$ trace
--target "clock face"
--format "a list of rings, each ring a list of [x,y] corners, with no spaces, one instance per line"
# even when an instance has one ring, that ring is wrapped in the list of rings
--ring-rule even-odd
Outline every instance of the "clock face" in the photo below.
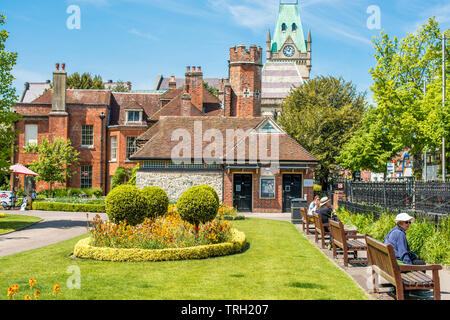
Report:
[[[288,45],[284,47],[283,51],[284,55],[288,57],[292,57],[295,53],[295,48],[293,47],[294,46]]]

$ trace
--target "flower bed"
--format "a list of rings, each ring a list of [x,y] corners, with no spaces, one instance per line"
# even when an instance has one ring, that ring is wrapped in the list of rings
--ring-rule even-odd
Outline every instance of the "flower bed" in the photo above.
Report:
[[[148,261],[167,261],[180,260],[203,259],[207,258],[234,254],[242,251],[246,245],[246,239],[245,234],[235,229],[232,229],[232,238],[230,242],[217,244],[183,248],[174,248],[154,250],[142,249],[125,249],[91,246],[92,238],[87,238],[79,241],[76,245],[74,251],[74,256],[79,258],[105,261],[122,262],[127,261],[131,262]]]

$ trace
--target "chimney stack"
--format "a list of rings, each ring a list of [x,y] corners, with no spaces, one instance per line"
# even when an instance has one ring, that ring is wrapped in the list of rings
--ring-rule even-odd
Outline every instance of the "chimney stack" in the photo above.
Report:
[[[175,77],[176,76],[172,75],[169,82],[169,90],[177,89],[176,88],[176,82]]]
[[[187,67],[187,71],[185,75],[186,82],[185,86],[188,88],[191,100],[192,105],[193,105],[201,112],[203,112],[203,74],[200,66],[196,68],[197,67],[193,66],[191,71],[190,67]]]
[[[51,115],[67,115],[66,104],[66,94],[67,74],[65,70],[65,63],[62,64],[62,70],[60,70],[60,63],[56,63],[56,69],[53,73],[53,78],[52,101],[52,108]]]

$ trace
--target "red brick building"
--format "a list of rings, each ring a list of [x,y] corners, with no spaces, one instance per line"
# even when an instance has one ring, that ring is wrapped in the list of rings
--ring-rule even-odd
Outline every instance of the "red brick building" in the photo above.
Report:
[[[156,185],[164,188],[172,200],[176,201],[180,194],[193,185],[208,184],[214,187],[224,202],[237,207],[242,211],[265,212],[289,211],[291,198],[304,198],[311,202],[313,195],[313,170],[318,161],[279,127],[271,117],[261,117],[262,48],[254,46],[241,46],[230,48],[229,79],[220,79],[218,99],[203,87],[203,73],[200,67],[187,67],[184,86],[178,87],[173,76],[169,82],[169,90],[163,92],[117,93],[106,90],[75,90],[66,88],[67,76],[64,63],[60,71],[58,63],[53,74],[53,88],[30,102],[16,104],[15,111],[24,116],[15,126],[20,132],[17,142],[20,151],[15,155],[16,162],[28,165],[35,156],[23,154],[23,147],[29,143],[38,143],[43,136],[53,140],[56,136],[70,139],[74,148],[80,152],[80,165],[74,169],[77,173],[63,187],[83,188],[100,187],[106,193],[110,190],[112,177],[118,166],[133,167],[139,162],[140,169],[137,175],[137,187]],[[41,181],[37,186],[37,192],[49,187]]]

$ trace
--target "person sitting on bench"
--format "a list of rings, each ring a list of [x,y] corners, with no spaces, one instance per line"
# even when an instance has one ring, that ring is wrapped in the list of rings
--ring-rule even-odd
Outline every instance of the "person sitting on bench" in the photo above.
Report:
[[[389,232],[384,241],[385,244],[390,244],[393,246],[395,254],[399,264],[416,265],[427,265],[424,261],[419,259],[419,257],[414,252],[410,251],[406,236],[406,232],[410,227],[411,223],[415,221],[415,218],[411,217],[406,213],[401,213],[395,218],[396,226]]]

